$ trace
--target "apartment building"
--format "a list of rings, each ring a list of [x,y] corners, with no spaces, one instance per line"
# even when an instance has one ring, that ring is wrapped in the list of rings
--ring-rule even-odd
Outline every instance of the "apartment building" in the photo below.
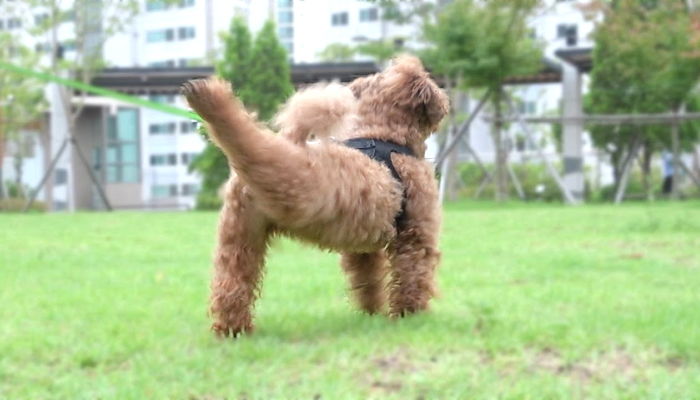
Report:
[[[164,70],[191,66],[211,65],[216,52],[221,46],[220,33],[228,30],[232,18],[237,14],[247,18],[249,1],[243,0],[180,0],[175,5],[158,0],[147,0],[142,5],[142,9],[125,32],[108,40],[105,46],[105,58],[113,67],[150,67]],[[148,109],[140,109],[137,121],[139,134],[141,204],[148,207],[181,208],[190,208],[194,206],[201,179],[197,174],[190,171],[189,166],[194,157],[203,150],[205,143],[197,133],[191,121]],[[186,108],[184,100],[179,96],[154,92],[147,95],[150,100]]]
[[[174,3],[157,0],[142,0],[138,13],[122,32],[108,38],[102,49],[107,65],[113,67],[147,67],[165,71],[195,65],[211,65],[212,57],[221,46],[220,32],[227,30],[233,16],[240,15],[247,19],[253,31],[259,30],[268,18],[276,21],[280,41],[290,54],[290,61],[299,64],[320,62],[319,54],[330,44],[339,43],[352,46],[374,40],[387,40],[408,48],[420,46],[419,27],[415,24],[395,24],[382,18],[382,9],[374,2],[355,0],[181,0]],[[92,98],[90,106],[100,111],[93,117],[104,133],[86,142],[93,145],[86,151],[105,183],[110,197],[118,208],[192,208],[201,178],[189,171],[189,163],[205,146],[190,121],[159,112]],[[590,37],[594,22],[586,19],[578,8],[579,1],[550,1],[530,22],[534,36],[544,43],[546,57],[556,62],[554,51],[561,48],[592,45]],[[53,180],[55,208],[99,208],[100,203],[94,191],[82,199],[70,188],[87,179],[69,149],[59,162],[56,175]],[[46,18],[46,10],[30,8],[22,2],[2,2],[3,7],[13,3],[24,11],[0,14],[0,29],[15,31],[23,42],[48,56],[53,38],[50,34],[32,35],[29,28]],[[519,100],[520,111],[527,114],[557,113],[561,100],[561,84],[538,85],[515,86],[512,91]],[[48,88],[47,95],[54,105],[50,120],[53,153],[60,145],[66,129],[53,89]],[[71,13],[66,13],[65,20],[58,29],[56,38],[66,59],[75,55]],[[492,139],[486,134],[471,134],[470,143],[487,161],[493,157]],[[180,96],[152,91],[144,94],[150,100],[185,107]],[[43,166],[24,168],[32,175],[28,182],[37,183],[39,171],[48,163],[47,154],[40,158],[41,149],[37,146],[35,161]],[[488,132],[488,127],[478,118],[471,130],[476,133]],[[430,145],[428,158],[435,156],[436,146]],[[528,148],[514,148],[515,158],[520,152],[527,153]],[[465,104],[465,111],[476,106],[475,100]],[[518,131],[511,131],[513,143],[517,142]],[[546,134],[548,127],[538,127],[539,134]],[[364,61],[367,57],[357,56],[356,61]]]
[[[251,3],[251,25],[254,30],[259,28],[267,18],[275,18],[278,24],[280,38],[291,53],[295,63],[312,63],[320,61],[320,53],[328,46],[336,43],[354,47],[367,41],[384,40],[409,48],[420,47],[420,27],[416,24],[398,24],[382,19],[382,9],[374,2],[359,0],[270,0]],[[596,22],[587,18],[578,7],[586,1],[568,0],[547,0],[542,8],[529,21],[533,36],[543,44],[545,57],[555,64],[560,62],[554,54],[557,49],[575,47],[591,47],[593,43],[590,36]],[[550,84],[520,85],[511,89],[518,100],[519,111],[525,114],[557,113],[560,108],[562,94],[559,82]],[[487,135],[470,135],[470,145],[487,160],[492,159],[494,151],[491,138]],[[489,128],[478,118],[473,127],[473,132],[488,132]],[[549,133],[549,126],[540,126],[535,129],[538,134],[543,135]],[[466,101],[466,108],[475,109],[477,101]],[[434,156],[437,149],[431,144],[428,151],[428,157]],[[527,147],[514,148],[515,152],[528,153]],[[357,55],[353,58],[358,61],[370,59],[366,56]],[[516,128],[511,133],[513,143],[517,143]],[[443,4],[448,1],[435,0]]]
[[[111,202],[117,208],[166,208],[183,209],[193,207],[201,178],[189,170],[190,161],[206,146],[204,140],[197,134],[191,121],[148,109],[135,107],[106,99],[90,97],[81,104],[85,108],[83,120],[94,122],[78,128],[81,146],[104,185]],[[138,12],[120,32],[105,39],[106,20],[114,10],[102,9],[102,1],[96,0],[87,6],[98,23],[94,23],[93,42],[100,43],[103,59],[108,67],[145,67],[166,70],[197,65],[211,65],[215,53],[221,45],[220,33],[227,30],[234,15],[248,16],[249,0],[181,0],[174,2],[155,0],[140,0]],[[17,1],[0,3],[0,30],[11,32],[18,41],[42,54],[42,64],[49,65],[54,41],[61,58],[72,61],[75,57],[74,14],[61,11],[63,22],[53,31],[37,34],[35,29],[48,18],[47,10]],[[54,175],[50,178],[52,209],[99,208],[102,204],[73,152],[73,148],[68,146],[59,160]],[[61,106],[55,85],[48,85],[46,92],[51,107],[46,125],[50,131],[51,145],[39,146],[39,140],[34,140],[32,156],[25,160],[25,182],[34,186],[39,180],[43,169],[62,145],[67,133],[66,116]],[[150,100],[185,107],[184,101],[177,95],[151,92],[143,95]],[[71,1],[61,3],[65,10],[71,10]],[[45,199],[45,193],[41,193],[40,199]],[[4,165],[11,165],[9,158]]]

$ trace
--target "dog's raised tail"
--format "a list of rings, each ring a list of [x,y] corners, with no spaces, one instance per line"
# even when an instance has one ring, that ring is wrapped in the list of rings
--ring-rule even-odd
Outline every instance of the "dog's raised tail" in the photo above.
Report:
[[[346,86],[336,83],[319,83],[299,91],[289,99],[285,106],[277,115],[274,120],[274,124],[280,131],[281,135],[299,145],[304,145],[309,138],[323,139],[333,136],[339,139],[343,139],[344,133],[350,130],[356,119],[357,107],[357,102],[351,90]]]
[[[198,113],[206,122],[208,132],[211,138],[226,154],[230,160],[235,157],[247,147],[248,143],[254,141],[264,129],[256,120],[253,114],[248,113],[243,105],[234,95],[229,82],[217,77],[213,77],[206,79],[199,79],[186,82],[182,87],[181,91],[194,111]]]

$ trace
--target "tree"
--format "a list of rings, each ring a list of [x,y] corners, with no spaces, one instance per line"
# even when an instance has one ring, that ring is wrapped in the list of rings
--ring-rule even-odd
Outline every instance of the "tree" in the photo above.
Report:
[[[43,85],[36,80],[19,77],[4,70],[0,70],[0,200],[6,196],[4,184],[3,166],[6,148],[9,143],[14,142],[16,148],[21,149],[25,138],[21,136],[21,129],[38,119],[46,106],[43,100]],[[24,67],[36,66],[37,58],[28,48],[20,45],[18,40],[9,33],[0,31],[0,60]],[[15,181],[21,182],[22,154],[19,150],[15,156]]]
[[[591,74],[590,92],[586,99],[586,110],[590,113],[608,114],[621,113],[654,113],[676,111],[686,102],[700,75],[700,56],[695,18],[686,8],[684,0],[651,0],[642,2],[631,0],[617,0],[609,4],[597,4],[604,14],[604,21],[595,30],[594,67]],[[624,168],[633,161],[637,149],[642,148],[642,170],[647,196],[651,199],[651,188],[649,177],[652,156],[655,151],[671,147],[671,138],[667,127],[593,126],[591,132],[594,145],[610,155],[613,167],[615,184],[619,185]],[[686,129],[681,145],[688,146],[696,140],[696,131]]]
[[[321,60],[325,62],[340,62],[351,61],[355,53],[355,49],[350,46],[344,44],[338,43],[332,43],[322,50],[318,55]]]
[[[246,86],[250,84],[250,79],[252,51],[252,38],[246,23],[241,17],[235,17],[231,23],[229,32],[223,35],[224,47],[223,59],[216,63],[216,70],[218,75],[231,82],[232,86],[240,97],[245,91]],[[197,198],[197,207],[203,209],[219,207],[218,191],[221,185],[225,182],[229,175],[228,161],[222,151],[210,141],[203,151],[193,161],[190,168],[200,173],[203,179],[201,188]],[[241,99],[246,103],[245,99]]]
[[[533,73],[539,68],[542,57],[542,49],[529,35],[526,19],[539,5],[538,0],[494,0],[486,2],[470,0],[456,0],[440,8],[434,21],[426,16],[423,30],[426,41],[431,45],[423,54],[426,61],[433,71],[450,78],[451,82],[458,82],[461,89],[479,88],[486,89],[490,95],[490,101],[494,114],[493,140],[496,151],[496,195],[498,200],[506,200],[508,195],[507,142],[502,136],[503,128],[500,121],[505,98],[503,89],[505,81],[508,77]]]
[[[274,22],[268,21],[256,36],[252,51],[250,85],[241,92],[242,97],[249,101],[245,105],[257,112],[259,120],[267,121],[272,118],[279,106],[293,93],[294,89],[291,80],[291,70],[287,53],[278,39]]]
[[[285,101],[293,91],[290,69],[286,51],[279,42],[272,22],[267,22],[255,39],[255,43],[251,45],[251,34],[243,19],[233,19],[229,32],[224,38],[224,51],[223,58],[217,65],[217,73],[231,82],[238,97],[250,109],[257,112],[259,120],[267,121],[272,117],[281,103]],[[219,189],[229,176],[229,168],[227,159],[217,147],[209,143],[205,149],[194,161],[191,168],[201,173],[203,177],[203,184],[197,199],[197,208],[202,209],[218,208],[221,204],[218,194]]]
[[[49,52],[50,70],[54,75],[67,76],[88,84],[96,72],[103,67],[102,47],[104,42],[115,33],[121,31],[139,9],[139,0],[74,0],[66,6],[61,0],[28,0],[24,2],[16,2],[6,10],[7,14],[24,21],[24,26],[33,21],[33,26],[28,32],[37,37],[50,36],[50,43],[38,43],[37,47]],[[80,101],[73,101],[74,93],[57,85],[57,95],[60,106],[65,112],[67,127],[65,143],[71,143],[98,190],[107,208],[111,208],[101,185],[77,143],[71,139],[74,135],[77,120],[84,108]],[[74,37],[68,42],[58,42],[58,29],[64,32],[70,30]],[[46,195],[48,204],[52,201],[52,180],[48,180]],[[36,197],[40,187],[33,192],[27,207]],[[46,171],[42,184],[46,181],[51,171]],[[83,92],[78,94],[78,99],[82,99],[87,95]],[[52,150],[49,145],[46,151],[54,157]],[[175,0],[162,0],[167,3]]]
[[[355,46],[355,51],[356,53],[368,56],[372,58],[377,62],[381,64],[385,63],[393,57],[400,51],[403,49],[403,40],[400,38],[395,38],[393,39],[388,39],[372,40],[361,43]]]

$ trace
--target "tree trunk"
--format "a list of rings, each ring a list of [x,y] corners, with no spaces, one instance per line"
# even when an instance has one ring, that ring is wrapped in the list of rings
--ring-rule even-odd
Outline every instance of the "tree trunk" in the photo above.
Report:
[[[673,170],[671,190],[671,198],[675,200],[679,199],[680,195],[679,189],[680,187],[680,171],[681,167],[680,162],[680,147],[679,128],[678,123],[674,121],[671,127],[672,144],[673,160]]]
[[[443,153],[449,144],[453,139],[453,134],[455,130],[456,120],[455,122],[454,97],[454,91],[452,85],[452,80],[450,75],[444,76],[445,88],[451,101],[448,115],[449,125],[445,128],[444,133],[445,138],[444,145],[438,150],[438,156]],[[452,158],[449,154],[440,167],[439,198],[439,202],[442,204],[446,199],[450,200],[450,178],[452,166],[451,164]]]
[[[700,145],[696,145],[694,146],[693,157],[693,171],[695,175],[696,176],[700,176]]]
[[[22,178],[23,176],[23,163],[24,159],[21,146],[21,143],[18,143],[18,150],[13,161],[13,164],[15,172],[15,181],[17,192],[17,198],[24,198],[25,194],[23,182]]]
[[[449,162],[449,170],[447,178],[446,197],[448,201],[456,201],[458,197],[459,185],[461,178],[459,172],[459,144],[448,156]],[[464,99],[462,94],[459,90],[459,79],[451,86],[453,100],[452,104],[450,134],[449,136],[450,140],[456,140],[459,133],[457,118],[459,112],[463,110]]]
[[[1,136],[0,139],[0,200],[5,198],[6,196],[4,182],[4,177],[3,166],[4,162],[5,148],[4,140]]]
[[[497,201],[506,201],[508,198],[508,173],[506,164],[507,162],[507,154],[503,132],[502,109],[502,102],[503,96],[500,88],[494,92],[493,105],[494,109],[493,138],[495,153],[495,185],[496,183],[495,197]]]
[[[613,171],[614,188],[619,186],[622,171],[622,165],[623,156],[622,158],[623,153],[622,149],[617,149],[610,153],[610,159]]]
[[[641,167],[642,173],[642,181],[647,201],[654,201],[653,187],[651,184],[651,164],[653,153],[652,146],[649,140],[646,140],[644,146],[642,158],[642,163]]]

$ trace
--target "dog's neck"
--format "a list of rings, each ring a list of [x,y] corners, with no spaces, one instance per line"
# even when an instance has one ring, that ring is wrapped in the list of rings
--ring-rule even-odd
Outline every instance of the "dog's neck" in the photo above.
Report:
[[[395,144],[408,147],[416,157],[423,159],[425,155],[426,147],[425,142],[421,133],[417,128],[413,128],[402,125],[397,125],[393,126],[389,125],[374,126],[368,125],[362,125],[353,131],[352,138],[368,138],[382,140],[395,143]]]

